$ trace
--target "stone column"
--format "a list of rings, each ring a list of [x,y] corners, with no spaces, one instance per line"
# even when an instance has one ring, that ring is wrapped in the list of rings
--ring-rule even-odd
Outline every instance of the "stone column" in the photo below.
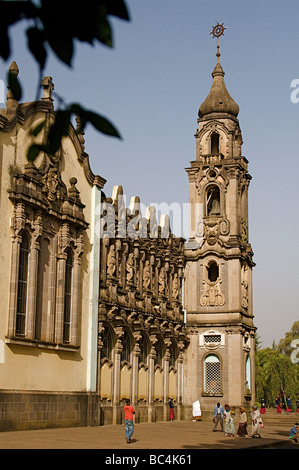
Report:
[[[58,240],[56,236],[52,243],[52,251],[50,254],[50,258],[48,294],[49,295],[48,302],[48,308],[46,317],[46,323],[42,330],[43,330],[42,334],[46,341],[54,342],[55,329],[56,301],[56,288],[57,268],[57,264],[58,260],[56,255],[58,247]]]
[[[135,332],[134,333],[135,345],[134,349],[132,353],[132,402],[133,406],[136,406],[138,401],[138,381],[139,363],[140,351],[139,342],[142,337],[142,335],[137,331]]]
[[[116,333],[118,338],[114,350],[114,360],[113,383],[113,424],[118,424],[120,420],[119,417],[119,411],[120,389],[120,372],[121,354],[123,349],[122,340],[124,333],[123,328],[116,328]]]
[[[59,249],[57,265],[57,279],[56,302],[56,311],[55,334],[55,342],[59,344],[63,344],[63,335],[64,315],[65,293],[65,280],[66,270],[67,250],[70,246],[70,231],[68,223],[64,223],[61,227],[59,232],[58,245]]]
[[[79,346],[79,320],[81,308],[80,301],[80,287],[81,265],[81,259],[83,252],[84,248],[83,233],[79,233],[78,237],[76,241],[76,246],[73,267],[72,292],[72,300],[71,323],[71,327],[70,344],[74,346]]]
[[[167,422],[169,415],[169,407],[168,403],[169,393],[169,360],[170,356],[169,354],[169,350],[167,349],[164,357],[163,366],[163,420]]]
[[[60,254],[57,263],[57,279],[56,302],[56,310],[55,333],[55,341],[58,345],[63,343],[63,333],[64,311],[65,281],[66,265],[66,261],[67,255],[63,253],[64,254]]]
[[[225,195],[226,199],[226,206],[228,213],[228,218],[230,222],[230,237],[236,237],[239,235],[238,210],[238,172],[232,168],[229,173],[229,184],[228,189]]]
[[[33,226],[34,229],[31,240],[30,252],[29,261],[29,271],[30,275],[28,277],[28,294],[27,315],[26,338],[31,339],[35,339],[35,329],[37,309],[37,284],[39,264],[40,248],[40,238],[42,234],[42,217],[40,212]]]
[[[12,246],[11,259],[11,267],[10,290],[9,310],[8,327],[8,336],[10,337],[14,336],[15,332],[16,318],[17,303],[18,287],[18,277],[19,265],[20,249],[20,245],[22,240],[21,236],[16,236],[13,240]]]
[[[29,260],[29,271],[30,275],[28,277],[28,288],[27,305],[26,338],[34,340],[35,338],[36,309],[37,301],[37,282],[39,259],[39,245],[34,241],[31,245]]]
[[[149,380],[148,411],[148,422],[153,422],[154,420],[154,383],[155,379],[154,374],[155,360],[156,356],[155,345],[157,341],[157,337],[154,335],[150,336],[151,348],[149,355],[149,363],[148,376]]]
[[[138,397],[138,372],[139,358],[140,352],[134,350],[132,354],[132,405],[135,406],[137,405]]]
[[[102,336],[102,335],[105,330],[104,323],[101,321],[99,321],[98,326],[98,339],[97,366],[97,374],[96,391],[99,395],[100,394],[101,388],[101,359],[102,353],[101,353],[103,345]]]
[[[181,349],[179,355],[177,359],[177,420],[181,420],[182,418],[182,412],[183,398],[182,394],[183,384],[183,353]]]

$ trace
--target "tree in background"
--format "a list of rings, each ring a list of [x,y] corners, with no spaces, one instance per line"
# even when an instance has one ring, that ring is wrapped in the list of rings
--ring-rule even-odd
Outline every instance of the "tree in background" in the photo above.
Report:
[[[293,350],[292,342],[297,339],[299,339],[299,321],[296,321],[292,326],[291,330],[292,331],[285,333],[285,338],[280,340],[277,346],[277,350],[281,353],[282,353],[290,357]]]
[[[256,399],[259,404],[262,397],[266,400],[267,406],[273,406],[277,396],[284,403],[286,403],[286,397],[289,396],[295,401],[299,396],[299,364],[291,361],[291,354],[293,350],[291,346],[292,341],[299,338],[299,322],[295,322],[292,327],[291,331],[285,334],[285,339],[280,341],[278,346],[273,345],[273,349],[269,348],[260,349],[260,342],[257,336],[256,359]]]

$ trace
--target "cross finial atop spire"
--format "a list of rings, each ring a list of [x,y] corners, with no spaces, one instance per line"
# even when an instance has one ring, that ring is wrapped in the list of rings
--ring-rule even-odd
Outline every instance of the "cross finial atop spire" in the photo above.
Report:
[[[220,55],[219,48],[220,48],[219,43],[219,37],[223,35],[224,34],[224,30],[227,29],[227,28],[222,25],[224,24],[217,23],[216,26],[214,26],[211,32],[209,33],[213,35],[213,37],[217,37],[217,54],[216,52],[217,60],[218,65],[219,63],[219,59]]]

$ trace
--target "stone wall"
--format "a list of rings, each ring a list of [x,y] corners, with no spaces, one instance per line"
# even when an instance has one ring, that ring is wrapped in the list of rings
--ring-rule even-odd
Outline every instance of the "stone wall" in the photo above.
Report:
[[[0,394],[0,431],[10,431],[36,429],[66,427],[86,426],[99,425],[99,419],[100,415],[98,405],[99,401],[99,397],[91,394],[81,393],[68,394],[58,393],[40,393],[16,392],[2,391]]]
[[[39,429],[96,426],[100,426],[110,424],[123,424],[124,418],[123,405],[118,405],[114,407],[110,405],[102,405],[99,396],[95,394],[79,393],[55,393],[0,391],[0,432]],[[151,422],[167,421],[169,418],[169,410],[168,406],[158,405],[151,407],[150,413],[147,405],[135,406],[135,423],[149,422],[149,413],[151,416]],[[182,406],[175,406],[174,412],[175,420],[192,419]]]

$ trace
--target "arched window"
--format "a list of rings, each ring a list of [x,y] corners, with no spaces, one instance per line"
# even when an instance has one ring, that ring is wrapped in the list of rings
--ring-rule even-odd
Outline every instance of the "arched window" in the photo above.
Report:
[[[19,261],[18,284],[17,308],[16,317],[16,335],[25,336],[26,320],[27,293],[28,277],[29,246],[29,238],[26,232],[22,232],[22,240],[20,246]]]
[[[219,134],[217,133],[213,133],[211,137],[211,153],[212,155],[219,154]]]
[[[38,263],[37,284],[36,314],[35,325],[35,339],[42,340],[42,335],[43,317],[47,315],[48,307],[49,303],[48,292],[49,281],[50,261],[50,241],[44,237],[40,242],[40,247]]]
[[[102,358],[107,358],[110,360],[112,360],[113,340],[112,334],[109,328],[105,327],[102,337],[102,341],[103,345],[102,344],[101,354]]]
[[[139,345],[140,345],[140,351],[139,362],[146,364],[147,364],[148,352],[148,343],[145,336],[142,336],[142,340],[141,338]]]
[[[217,394],[221,393],[221,367],[220,360],[218,356],[214,354],[211,354],[205,357],[204,364],[204,392],[211,394]]]
[[[218,186],[217,185],[213,185],[209,187],[207,191],[206,203],[206,207],[207,215],[220,215],[220,191]]]
[[[251,390],[251,383],[250,362],[250,358],[251,357],[247,356],[246,363],[246,388],[249,390]]]
[[[129,335],[127,331],[125,331],[122,341],[123,349],[121,355],[121,361],[126,361],[130,363],[131,347],[131,343]]]
[[[155,364],[158,365],[163,366],[163,359],[164,355],[163,350],[163,346],[161,340],[162,339],[158,339],[158,342],[156,348],[156,357]]]
[[[208,280],[212,283],[216,282],[219,276],[219,269],[218,264],[214,261],[213,261],[207,266]]]
[[[71,318],[72,296],[72,281],[73,263],[73,259],[72,254],[70,248],[67,252],[66,266],[65,271],[65,281],[64,304],[64,311],[63,334],[63,342],[68,343],[70,342]]]
[[[175,367],[176,365],[176,349],[174,344],[172,342],[171,345],[169,349],[169,355],[170,353],[169,362],[169,366],[171,367]]]

